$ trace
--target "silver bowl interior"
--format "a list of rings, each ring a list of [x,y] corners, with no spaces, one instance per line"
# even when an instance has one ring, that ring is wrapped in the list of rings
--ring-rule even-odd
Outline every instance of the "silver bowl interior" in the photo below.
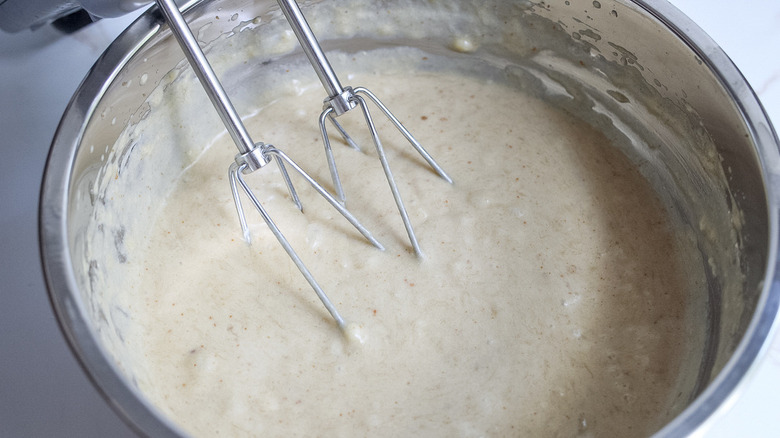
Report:
[[[780,293],[776,285],[777,207],[778,142],[773,129],[754,94],[729,59],[699,28],[665,2],[554,1],[539,3],[519,1],[463,2],[425,2],[435,26],[403,26],[394,12],[404,5],[371,4],[353,5],[357,9],[385,8],[394,30],[372,19],[320,33],[325,50],[357,51],[390,46],[411,46],[458,59],[465,74],[477,74],[517,85],[596,126],[630,157],[654,186],[672,216],[698,251],[707,287],[690,297],[690,334],[696,346],[688,365],[685,395],[675,417],[657,435],[678,436],[707,428],[714,416],[726,406],[761,353],[777,312]],[[124,128],[148,114],[147,98],[172,73],[186,68],[182,53],[154,8],[139,18],[102,56],[74,96],[63,117],[50,154],[42,190],[40,227],[43,264],[52,301],[67,339],[90,377],[112,406],[140,433],[153,436],[178,436],[182,431],[151,407],[105,347],[122,335],[106,328],[106,315],[94,304],[90,284],[90,264],[85,255],[83,239],[96,198],[93,186],[101,177],[106,157],[121,157],[132,152],[132,145],[117,143]],[[184,7],[192,28],[209,49],[244,32],[270,35],[285,23],[274,1],[194,1]],[[242,75],[271,66],[282,57],[301,56],[299,49],[277,54],[258,50],[246,68],[223,72],[227,92],[240,88]],[[465,34],[479,39],[481,48],[472,54],[451,51],[452,37]],[[489,27],[479,18],[488,10],[505,19],[504,26]],[[302,5],[312,15],[318,7],[339,7],[340,2],[315,2]]]

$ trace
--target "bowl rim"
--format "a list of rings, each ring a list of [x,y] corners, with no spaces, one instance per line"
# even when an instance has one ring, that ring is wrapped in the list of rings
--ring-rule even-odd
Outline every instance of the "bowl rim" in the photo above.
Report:
[[[41,260],[49,297],[62,333],[84,372],[113,410],[138,434],[158,437],[173,437],[186,436],[182,429],[158,411],[114,368],[91,330],[88,322],[80,310],[78,288],[70,256],[67,226],[69,189],[71,184],[71,171],[86,124],[113,79],[136,52],[149,40],[165,28],[162,16],[154,5],[138,17],[101,55],[77,89],[64,112],[54,136],[45,167],[39,200],[38,229]],[[715,419],[726,412],[744,390],[751,370],[755,368],[768,349],[772,335],[777,329],[777,316],[780,305],[780,262],[777,258],[780,196],[780,144],[775,131],[758,98],[738,69],[718,45],[697,25],[674,6],[663,0],[621,0],[635,5],[664,25],[706,64],[736,105],[753,141],[763,171],[762,180],[768,195],[768,254],[761,294],[751,321],[737,348],[719,374],[691,404],[653,436],[659,437],[691,435],[695,432],[703,433],[713,425]],[[180,8],[186,12],[210,0],[190,0]]]

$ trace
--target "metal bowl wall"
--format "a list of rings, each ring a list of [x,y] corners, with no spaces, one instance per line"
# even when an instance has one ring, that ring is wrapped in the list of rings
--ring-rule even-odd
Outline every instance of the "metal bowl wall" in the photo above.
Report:
[[[732,401],[751,367],[762,353],[776,317],[780,295],[776,272],[779,149],[777,138],[755,95],[732,63],[713,41],[678,11],[663,1],[600,3],[596,1],[557,0],[538,4],[526,2],[475,2],[472,9],[495,8],[509,20],[522,20],[524,30],[516,49],[489,45],[491,35],[483,35],[483,48],[469,56],[493,65],[501,65],[506,80],[536,81],[542,89],[564,88],[565,92],[545,97],[596,126],[625,147],[625,153],[644,166],[644,171],[681,224],[690,227],[707,268],[707,296],[698,297],[705,324],[699,362],[694,365],[697,375],[685,408],[658,436],[678,436],[705,431],[714,417]],[[183,431],[152,407],[117,367],[95,333],[95,325],[84,305],[85,281],[74,272],[83,259],[75,239],[90,218],[89,186],[103,164],[99,155],[85,152],[90,145],[113,145],[125,126],[142,118],[144,101],[167,73],[182,63],[183,56],[155,8],[143,15],[109,47],[83,82],[64,114],[51,149],[41,193],[40,230],[42,259],[51,299],[66,337],[84,369],[112,407],[141,434],[152,436],[181,436]],[[281,17],[274,1],[194,1],[183,7],[200,40],[209,42]],[[357,50],[383,45],[411,45],[436,53],[448,53],[451,36],[443,29],[420,30],[417,35],[371,37],[370,25],[359,35],[335,35],[322,41],[325,49]],[[708,217],[716,233],[734,233],[735,246],[724,246],[721,240],[708,238],[698,225],[701,217]],[[420,7],[442,7],[435,2],[423,2]],[[732,221],[735,211],[742,220],[738,227]],[[318,6],[306,3],[303,11]],[[148,80],[136,81],[144,73]]]

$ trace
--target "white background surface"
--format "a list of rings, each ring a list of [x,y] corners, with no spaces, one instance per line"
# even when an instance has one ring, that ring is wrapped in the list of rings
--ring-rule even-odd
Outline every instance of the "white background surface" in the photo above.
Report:
[[[0,437],[120,437],[133,435],[104,402],[82,372],[66,345],[51,311],[42,276],[38,254],[37,221],[38,193],[48,148],[56,126],[68,100],[101,52],[130,21],[131,16],[113,20],[104,20],[83,31],[65,37],[50,28],[16,34],[0,34],[0,223]],[[708,33],[735,62],[759,96],[776,126],[780,126],[780,0],[749,0],[742,2],[695,0],[676,0],[672,2]],[[741,397],[708,433],[706,437],[780,437],[780,337],[775,334],[766,355],[752,373]]]

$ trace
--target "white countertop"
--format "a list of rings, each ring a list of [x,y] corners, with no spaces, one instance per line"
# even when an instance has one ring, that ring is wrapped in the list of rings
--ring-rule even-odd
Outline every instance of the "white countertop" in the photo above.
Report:
[[[98,56],[111,41],[131,20],[133,16],[100,22],[83,31],[65,37],[48,28],[16,34],[0,34],[0,141],[2,153],[0,170],[0,436],[27,437],[130,437],[134,434],[110,409],[90,383],[67,347],[51,311],[42,276],[38,254],[37,223],[38,191],[51,138],[69,98]],[[710,0],[673,0],[674,4],[690,17],[712,37],[734,61],[757,93],[776,126],[780,125],[780,3],[776,0],[751,0],[742,3]],[[767,344],[767,352],[752,372],[741,396],[707,433],[707,437],[737,437],[766,438],[780,436],[780,336],[775,332],[774,340]]]

